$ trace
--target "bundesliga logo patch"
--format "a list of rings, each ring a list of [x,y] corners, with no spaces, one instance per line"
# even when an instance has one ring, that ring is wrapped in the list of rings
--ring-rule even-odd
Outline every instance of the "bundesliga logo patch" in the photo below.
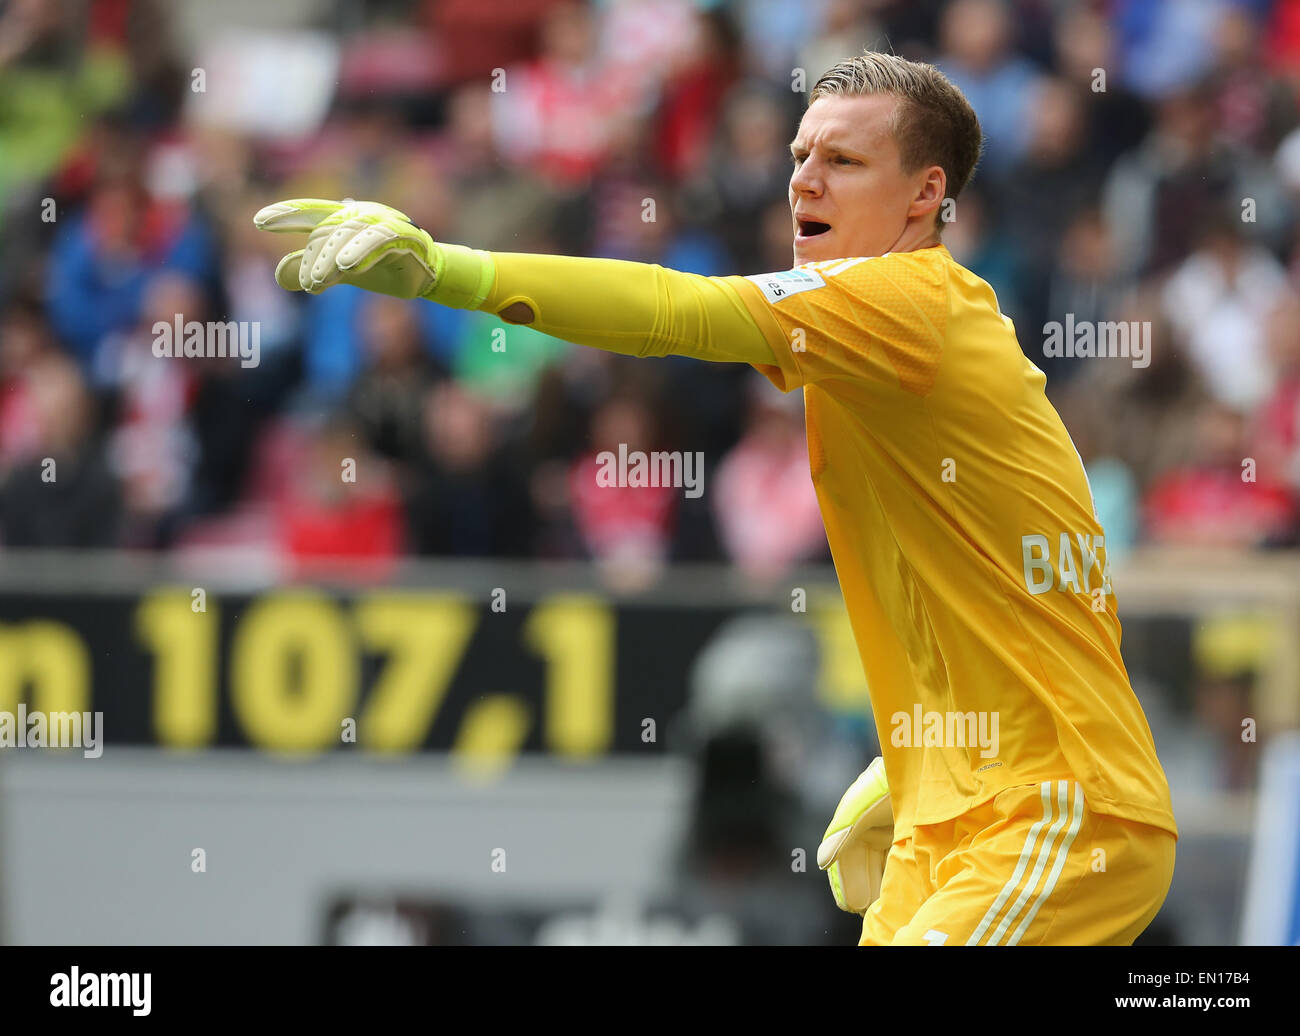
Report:
[[[793,269],[782,272],[748,276],[747,278],[760,288],[768,302],[774,304],[793,294],[825,286],[825,282],[819,273],[804,269]]]

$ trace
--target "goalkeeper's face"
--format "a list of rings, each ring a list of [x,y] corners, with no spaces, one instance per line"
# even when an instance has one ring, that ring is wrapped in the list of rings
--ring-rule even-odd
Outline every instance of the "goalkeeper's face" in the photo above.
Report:
[[[892,95],[840,96],[821,96],[806,110],[790,150],[795,164],[788,191],[793,220],[795,265],[821,260],[885,254],[891,251],[908,251],[937,243],[934,216],[944,197],[947,181],[942,167],[935,165],[905,174],[890,119],[899,98]]]

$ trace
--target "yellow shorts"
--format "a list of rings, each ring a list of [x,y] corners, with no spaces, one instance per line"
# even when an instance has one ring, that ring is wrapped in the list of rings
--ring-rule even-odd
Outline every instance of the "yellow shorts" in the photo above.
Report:
[[[1076,781],[1058,780],[1006,789],[991,800],[953,820],[940,824],[915,826],[911,836],[894,843],[890,851],[878,900],[865,913],[860,945],[1130,945],[1160,910],[1173,878],[1176,836],[1148,825],[1093,812],[1086,807],[1082,788]]]

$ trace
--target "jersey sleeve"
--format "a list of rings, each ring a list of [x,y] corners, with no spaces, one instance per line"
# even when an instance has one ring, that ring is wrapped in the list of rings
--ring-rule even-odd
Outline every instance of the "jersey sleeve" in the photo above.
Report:
[[[533,317],[528,323],[533,329],[574,343],[638,357],[678,355],[710,361],[768,365],[774,360],[767,339],[731,283],[734,278],[706,277],[667,269],[658,265],[607,259],[497,252],[490,255],[494,271],[491,284],[479,308],[500,316],[516,302],[525,302]],[[479,275],[478,267],[468,268],[460,279],[473,282]],[[466,251],[454,256],[461,263],[477,262]]]
[[[918,251],[808,264],[781,273],[728,278],[766,336],[776,363],[752,365],[784,392],[831,378],[865,379],[925,396],[935,384],[950,309],[946,268]]]

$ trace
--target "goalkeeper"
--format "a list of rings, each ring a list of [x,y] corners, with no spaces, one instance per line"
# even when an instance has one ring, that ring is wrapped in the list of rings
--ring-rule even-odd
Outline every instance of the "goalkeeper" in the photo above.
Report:
[[[982,140],[978,120],[963,96],[935,67],[870,52],[832,67],[816,84],[792,145],[791,205],[795,268],[760,276],[705,278],[651,265],[599,259],[486,252],[437,242],[381,204],[298,200],[269,205],[254,218],[263,230],[309,232],[305,246],[282,259],[276,278],[286,289],[320,292],[338,283],[490,313],[579,344],[641,357],[674,354],[753,365],[783,391],[804,390],[810,470],[876,716],[884,773],[849,790],[819,854],[841,907],[864,911],[861,944],[1130,944],[1155,916],[1171,883],[1177,834],[1167,782],[1125,669],[1104,539],[1081,460],[990,286],[956,263],[941,241],[942,222],[975,168]]]

